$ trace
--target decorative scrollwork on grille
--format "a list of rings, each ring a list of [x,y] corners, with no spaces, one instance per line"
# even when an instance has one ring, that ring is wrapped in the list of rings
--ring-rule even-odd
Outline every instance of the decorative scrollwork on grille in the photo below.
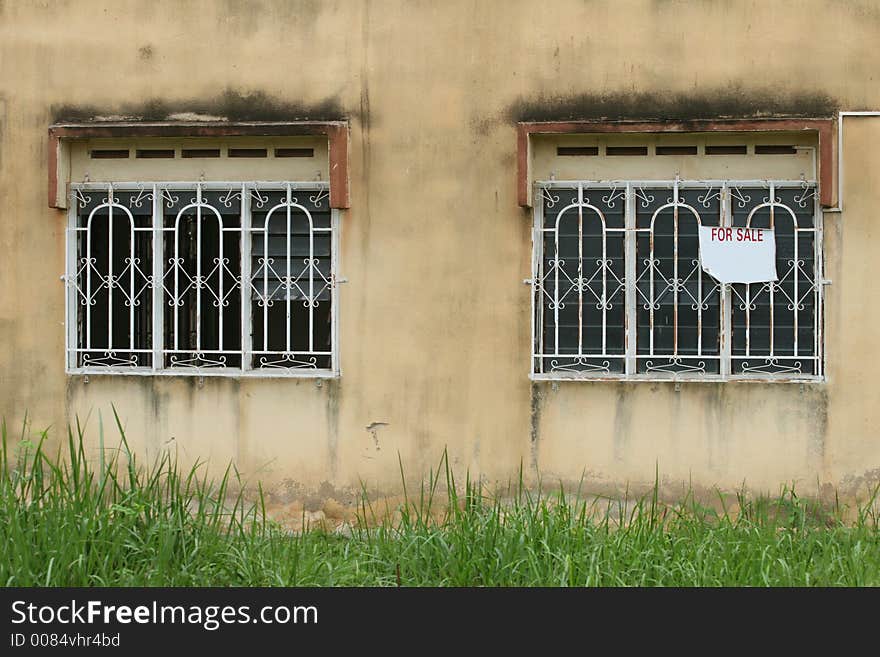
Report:
[[[705,208],[711,208],[713,200],[720,199],[722,194],[722,188],[709,188],[704,194],[697,196],[697,201]]]
[[[295,354],[291,353],[285,353],[274,359],[263,355],[259,359],[259,367],[264,368],[295,369],[317,369],[317,357],[313,356],[306,357],[302,359]]]
[[[681,374],[682,373],[693,373],[706,374],[706,365],[705,361],[689,362],[680,357],[669,357],[665,363],[655,364],[653,359],[646,361],[645,365],[648,372]]]
[[[580,356],[567,359],[567,362],[561,363],[559,359],[552,359],[550,362],[550,370],[553,372],[569,372],[579,374],[601,373],[606,374],[610,374],[610,361],[604,360],[599,363],[594,363],[587,357]]]
[[[241,201],[242,195],[241,189],[230,188],[227,192],[219,197],[219,201],[225,208],[232,208],[236,201]]]
[[[251,192],[253,203],[256,208],[259,209],[263,208],[270,200],[269,196],[261,194],[260,189],[252,189]]]
[[[167,188],[162,188],[161,191],[162,198],[168,208],[175,206],[179,201],[179,195],[175,195],[170,192]]]
[[[221,355],[212,357],[212,355],[198,352],[192,352],[187,354],[171,354],[169,358],[172,367],[200,369],[209,368],[225,368],[227,361],[226,355]]]
[[[601,197],[603,202],[610,208],[616,207],[616,202],[618,199],[625,198],[625,189],[619,189],[615,186],[608,194]]]
[[[801,192],[794,197],[794,200],[800,208],[807,208],[809,202],[818,202],[818,191],[815,186],[809,184],[803,179],[801,188]]]
[[[546,204],[546,208],[553,208],[560,200],[560,196],[552,194],[549,189],[542,187],[541,190],[541,195]]]
[[[148,188],[142,184],[138,184],[137,195],[132,195],[129,201],[130,207],[140,208],[147,202],[152,202],[153,195],[152,188]]]
[[[125,367],[137,367],[138,363],[138,354],[127,354],[121,357],[117,355],[117,351],[103,351],[101,356],[96,356],[90,353],[86,353],[82,355],[82,362],[84,367],[104,367],[108,368],[124,366]]]
[[[798,374],[802,373],[802,365],[800,361],[791,362],[786,364],[777,358],[766,358],[763,363],[756,365],[752,365],[747,361],[742,361],[740,371],[745,374]]]
[[[84,194],[82,190],[77,187],[73,192],[73,196],[75,201],[80,208],[84,208],[91,203],[92,199],[91,195]]]
[[[325,199],[329,198],[329,192],[325,189],[321,189],[317,194],[308,196],[310,201],[316,208],[321,208]]]
[[[745,208],[751,201],[751,196],[742,192],[739,188],[735,187],[731,187],[730,190],[731,198],[736,201],[737,205],[741,208]]]
[[[642,207],[645,208],[649,207],[655,200],[655,195],[645,192],[645,190],[640,187],[636,187],[634,190],[634,195],[636,199],[640,202]]]

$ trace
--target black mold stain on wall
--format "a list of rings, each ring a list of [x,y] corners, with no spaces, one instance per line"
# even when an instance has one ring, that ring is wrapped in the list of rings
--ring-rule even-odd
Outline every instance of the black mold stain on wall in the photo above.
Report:
[[[134,104],[124,104],[113,108],[79,105],[55,105],[51,109],[52,120],[57,123],[90,121],[102,116],[118,116],[130,121],[161,121],[176,113],[191,113],[217,116],[230,121],[344,120],[348,115],[337,98],[328,98],[316,104],[310,104],[287,101],[276,98],[262,91],[244,92],[228,89],[213,99],[196,99],[177,101],[169,101],[162,99],[150,99]]]
[[[542,404],[544,395],[542,387],[539,383],[532,382],[531,386],[530,413],[530,454],[531,466],[533,470],[537,471],[538,467],[538,444],[540,437],[540,431]]]
[[[636,390],[633,384],[623,384],[617,387],[615,398],[615,407],[613,431],[613,454],[616,461],[623,462],[626,457],[632,429],[632,411],[634,405],[628,397],[634,394]]]
[[[839,107],[833,98],[821,92],[786,93],[778,91],[745,89],[737,86],[691,93],[664,93],[654,92],[594,94],[589,93],[561,96],[543,96],[519,99],[508,107],[506,113],[508,120],[515,121],[614,120],[693,120],[727,118],[832,117]]]

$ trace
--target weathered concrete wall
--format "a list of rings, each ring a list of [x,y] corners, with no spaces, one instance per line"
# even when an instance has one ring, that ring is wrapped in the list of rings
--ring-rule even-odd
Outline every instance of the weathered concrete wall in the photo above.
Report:
[[[873,237],[880,192],[871,172],[880,164],[880,120],[852,120],[844,148],[847,169],[845,214],[826,216],[828,377],[824,385],[688,384],[529,383],[528,364],[530,216],[515,199],[515,121],[582,118],[704,118],[790,115],[829,116],[837,109],[880,108],[876,61],[880,32],[880,7],[874,2],[532,2],[164,1],[0,2],[0,215],[4,256],[0,260],[0,410],[11,424],[28,412],[35,428],[53,424],[58,432],[72,415],[102,412],[106,425],[115,402],[133,443],[149,454],[174,446],[186,458],[234,459],[242,470],[274,482],[391,487],[399,480],[398,452],[409,475],[419,477],[447,448],[455,466],[500,482],[536,465],[548,476],[616,484],[651,481],[655,471],[702,485],[774,487],[782,480],[854,486],[879,476],[880,393],[871,364],[880,309],[872,282],[880,277]],[[63,212],[46,208],[46,128],[52,121],[118,114],[157,119],[176,112],[201,112],[234,120],[351,119],[351,210],[344,213],[340,273],[351,281],[340,288],[342,378],[333,382],[267,380],[91,378],[90,384],[63,374]]]
[[[827,261],[826,274],[834,283],[828,287],[828,308],[826,317],[828,377],[827,394],[827,422],[823,463],[827,480],[840,483],[846,489],[859,488],[866,484],[875,486],[880,479],[880,416],[880,387],[873,375],[872,345],[875,341],[880,312],[877,302],[878,288],[870,282],[879,274],[876,241],[880,236],[874,217],[880,200],[880,190],[877,185],[877,172],[880,168],[880,118],[847,118],[843,148],[845,164],[844,214],[826,216],[826,249],[836,257]]]

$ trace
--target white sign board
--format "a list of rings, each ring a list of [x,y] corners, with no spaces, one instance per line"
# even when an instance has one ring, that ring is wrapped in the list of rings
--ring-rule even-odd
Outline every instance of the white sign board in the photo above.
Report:
[[[703,270],[722,283],[751,283],[776,281],[778,277],[775,264],[776,248],[774,230],[768,229],[733,227],[707,227],[699,226],[700,257]]]

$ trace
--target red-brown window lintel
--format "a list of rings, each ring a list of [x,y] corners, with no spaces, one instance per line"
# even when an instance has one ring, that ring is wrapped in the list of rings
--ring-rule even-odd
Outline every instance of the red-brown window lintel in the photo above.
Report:
[[[832,207],[836,196],[834,176],[834,119],[821,119],[709,120],[681,121],[612,122],[590,121],[540,122],[522,122],[517,124],[517,194],[519,205],[525,207],[530,205],[529,184],[530,136],[535,134],[647,133],[730,132],[807,131],[817,132],[819,145],[819,178],[820,204],[825,207]]]
[[[344,121],[300,121],[296,122],[259,122],[237,123],[177,122],[140,123],[122,122],[108,122],[76,124],[56,124],[49,127],[48,136],[48,198],[50,207],[57,207],[59,150],[62,139],[169,137],[173,138],[204,137],[323,136],[328,138],[329,155],[330,207],[343,209],[349,207],[348,142],[349,125]]]

